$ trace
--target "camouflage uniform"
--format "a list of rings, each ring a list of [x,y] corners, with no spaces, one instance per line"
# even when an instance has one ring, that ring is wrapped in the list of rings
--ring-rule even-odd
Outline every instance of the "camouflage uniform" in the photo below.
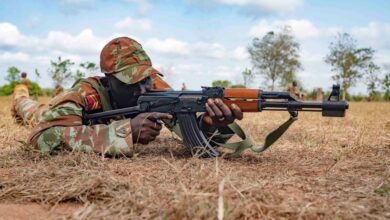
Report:
[[[20,81],[20,83],[28,86],[31,82],[28,78],[24,77],[22,77]]]
[[[291,85],[288,86],[287,91],[293,94],[299,99],[303,99],[304,96],[303,93],[299,90],[302,89],[298,87],[298,83],[295,81],[293,81]]]
[[[83,120],[83,113],[87,113],[104,111],[112,109],[107,91],[101,77],[92,77],[80,81],[69,90],[65,91],[51,100],[47,106],[39,106],[38,103],[28,98],[28,94],[20,97],[16,97],[19,94],[15,91],[16,109],[17,115],[23,119],[23,123],[34,128],[29,138],[30,144],[44,152],[53,152],[64,149],[94,152],[111,155],[122,155],[131,156],[134,151],[131,130],[130,119],[124,119],[105,121],[101,121],[91,124],[86,124]],[[153,85],[153,89],[164,90],[171,90],[170,86],[160,78],[161,73],[154,69],[149,58],[139,43],[129,38],[121,37],[111,41],[102,49],[100,66],[103,73],[112,74],[118,79],[128,84],[134,84],[149,76],[152,78]],[[218,138],[226,139],[230,138],[232,134],[226,134]]]

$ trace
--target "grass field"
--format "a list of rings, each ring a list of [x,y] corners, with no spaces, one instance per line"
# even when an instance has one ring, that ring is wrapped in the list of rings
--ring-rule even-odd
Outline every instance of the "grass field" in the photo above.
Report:
[[[163,131],[161,136],[152,144],[145,146],[137,146],[140,150],[136,157],[131,159],[122,158],[116,159],[104,158],[98,155],[75,152],[64,152],[57,156],[43,155],[19,142],[26,140],[29,130],[14,123],[9,111],[11,100],[6,97],[1,97],[0,104],[0,219],[56,219],[61,218],[80,219],[217,219],[222,217],[226,219],[390,219],[390,103],[351,103],[346,118],[323,118],[317,113],[301,113],[298,120],[277,143],[264,153],[258,154],[249,151],[244,153],[242,157],[228,160],[220,158],[206,159],[191,158],[183,154],[183,145],[167,131]],[[241,124],[258,143],[272,130],[288,118],[288,113],[265,112],[256,114],[247,114]]]

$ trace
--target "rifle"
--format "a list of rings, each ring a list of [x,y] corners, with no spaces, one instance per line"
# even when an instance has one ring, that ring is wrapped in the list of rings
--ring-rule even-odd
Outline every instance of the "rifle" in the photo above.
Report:
[[[199,127],[199,122],[196,114],[199,112],[206,112],[205,104],[209,98],[219,98],[229,106],[233,103],[240,107],[243,112],[280,111],[288,111],[290,115],[290,119],[268,135],[265,140],[264,146],[259,148],[254,148],[251,140],[247,138],[245,134],[238,125],[229,126],[234,132],[243,139],[245,143],[218,144],[234,150],[237,154],[250,147],[254,152],[261,152],[265,150],[277,140],[297,118],[299,111],[322,112],[322,116],[329,117],[344,117],[346,110],[349,106],[347,102],[340,99],[340,85],[333,85],[332,91],[328,99],[321,102],[309,102],[301,101],[296,98],[289,92],[280,92],[266,91],[255,89],[225,89],[221,87],[204,87],[199,91],[153,91],[144,93],[139,97],[137,106],[84,115],[84,120],[89,121],[136,114],[148,112],[155,112],[170,113],[174,116],[173,123],[179,122],[180,129],[178,133],[182,138],[185,145],[190,149],[192,153],[199,153],[203,156],[220,156],[220,152],[215,149],[213,145]]]

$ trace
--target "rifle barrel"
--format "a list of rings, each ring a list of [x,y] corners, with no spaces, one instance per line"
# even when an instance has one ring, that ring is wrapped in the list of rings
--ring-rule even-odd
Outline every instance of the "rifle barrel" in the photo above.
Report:
[[[349,107],[348,103],[344,101],[330,101],[314,102],[292,101],[281,102],[279,101],[268,101],[264,100],[260,102],[259,107],[259,111],[267,110],[276,111],[280,110],[281,111],[286,110],[290,112],[299,111],[312,111],[317,112],[322,111],[322,116],[333,117],[345,117],[345,112]]]
[[[260,103],[262,111],[263,110],[267,110],[267,108],[280,108],[288,110],[289,109],[303,110],[306,109],[322,109],[323,105],[323,103],[321,102],[306,102],[296,101],[282,102],[264,101]]]

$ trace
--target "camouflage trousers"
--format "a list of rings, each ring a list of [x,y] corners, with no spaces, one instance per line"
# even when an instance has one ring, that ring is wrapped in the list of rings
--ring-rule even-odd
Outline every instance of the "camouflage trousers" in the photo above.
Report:
[[[14,97],[12,109],[11,111],[13,116],[16,118],[17,122],[27,126],[32,127],[36,124],[42,109],[44,105],[40,104],[36,101],[30,98],[28,94],[28,90],[22,85],[17,85],[19,86],[15,87],[14,93]]]

